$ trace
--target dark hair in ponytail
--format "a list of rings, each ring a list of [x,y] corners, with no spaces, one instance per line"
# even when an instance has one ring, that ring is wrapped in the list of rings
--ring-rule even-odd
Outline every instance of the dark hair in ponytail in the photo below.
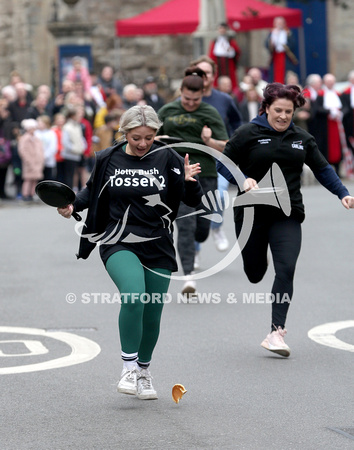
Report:
[[[206,78],[206,73],[201,69],[195,66],[191,66],[193,67],[188,67],[185,71],[185,75],[182,82],[181,87],[181,91],[185,88],[194,92],[203,91],[204,87],[204,78]]]

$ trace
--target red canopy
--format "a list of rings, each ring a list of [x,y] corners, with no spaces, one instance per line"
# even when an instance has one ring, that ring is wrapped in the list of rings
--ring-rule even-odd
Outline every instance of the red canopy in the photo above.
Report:
[[[189,34],[195,32],[199,24],[199,6],[200,0],[170,0],[157,7],[151,9],[143,13],[131,18],[116,21],[116,36],[122,36],[150,35],[167,34]],[[225,11],[228,23],[231,28],[240,32],[272,27],[274,17],[283,16],[286,20],[289,27],[298,27],[302,25],[302,15],[301,10],[282,7],[269,4],[259,0],[225,0]]]

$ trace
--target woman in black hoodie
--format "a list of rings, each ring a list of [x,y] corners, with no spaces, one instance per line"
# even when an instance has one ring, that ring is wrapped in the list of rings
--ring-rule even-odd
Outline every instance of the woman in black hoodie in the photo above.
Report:
[[[266,349],[286,357],[290,355],[290,348],[284,343],[286,317],[293,292],[293,282],[296,263],[301,247],[301,224],[305,217],[301,191],[301,175],[304,163],[310,167],[318,181],[331,192],[339,197],[344,207],[348,209],[354,207],[354,200],[333,169],[320,152],[313,136],[301,128],[294,125],[292,121],[295,109],[304,105],[305,100],[299,87],[295,85],[285,85],[278,83],[271,83],[264,89],[264,97],[257,117],[249,123],[237,129],[225,148],[224,154],[236,164],[247,178],[244,186],[240,186],[240,190],[258,189],[258,183],[275,164],[279,167],[285,181],[285,186],[290,200],[289,211],[285,211],[277,206],[261,204],[254,206],[254,220],[249,238],[242,250],[244,269],[249,280],[254,283],[261,281],[266,272],[268,265],[267,251],[270,246],[275,270],[275,278],[271,293],[272,311],[271,331],[260,345]],[[236,233],[239,238],[243,225],[243,221],[247,213],[244,206],[237,206],[235,210]],[[230,175],[223,166],[219,170],[232,182]]]

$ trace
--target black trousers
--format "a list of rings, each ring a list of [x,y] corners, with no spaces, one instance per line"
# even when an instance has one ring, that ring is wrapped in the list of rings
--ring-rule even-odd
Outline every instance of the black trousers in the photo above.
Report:
[[[70,160],[65,160],[64,163],[64,178],[63,183],[70,187],[71,188],[73,188],[73,182],[75,171],[78,166],[79,162]]]
[[[208,238],[211,223],[210,219],[205,219],[200,215],[196,215],[180,218],[180,217],[205,208],[202,203],[195,208],[188,206],[182,202],[181,203],[178,212],[176,223],[178,229],[177,246],[184,274],[187,275],[193,271],[195,254],[195,241],[202,243]],[[204,193],[205,194],[211,190],[213,194],[217,188],[217,178],[201,177],[199,180]],[[212,206],[209,213],[213,212]]]
[[[56,177],[57,181],[64,183],[65,181],[65,161],[61,161],[57,162],[57,168]]]
[[[271,292],[272,306],[272,314],[271,329],[280,327],[284,328],[288,311],[293,293],[293,283],[296,264],[301,248],[301,223],[295,219],[284,216],[274,215],[270,213],[266,216],[258,217],[256,213],[251,234],[245,246],[242,250],[242,254],[244,270],[248,278],[251,283],[257,283],[262,280],[266,272],[268,266],[267,253],[269,245],[272,256],[275,272],[275,277]],[[239,236],[242,228],[243,220],[237,220],[235,224],[236,228],[236,235]]]
[[[4,167],[0,167],[0,198],[6,198],[5,186],[6,182],[6,178],[7,174],[8,166]]]

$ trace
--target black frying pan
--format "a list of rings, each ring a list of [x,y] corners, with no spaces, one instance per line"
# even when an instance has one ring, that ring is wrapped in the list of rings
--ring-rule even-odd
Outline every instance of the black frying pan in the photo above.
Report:
[[[62,208],[74,203],[76,197],[74,191],[68,186],[60,182],[56,181],[49,180],[45,180],[38,183],[35,189],[35,191],[39,198],[46,204],[53,207]],[[81,221],[82,219],[80,215],[74,212],[73,211],[72,215],[77,221]]]

